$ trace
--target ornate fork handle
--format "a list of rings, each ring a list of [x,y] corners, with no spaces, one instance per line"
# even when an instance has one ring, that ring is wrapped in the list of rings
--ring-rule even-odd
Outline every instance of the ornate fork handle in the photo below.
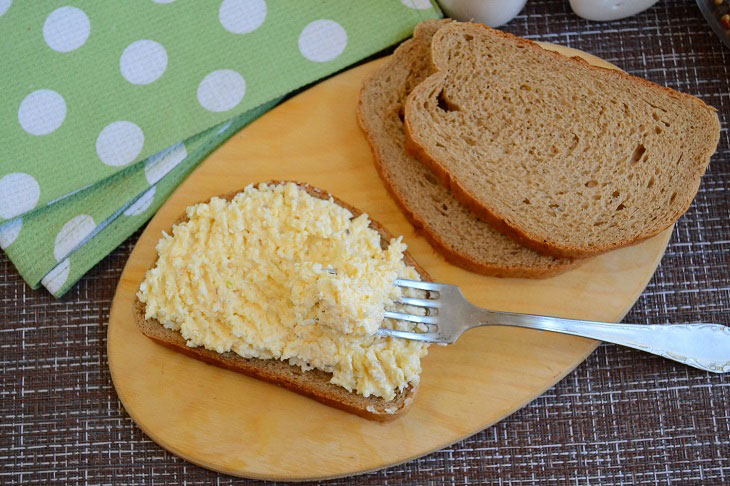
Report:
[[[531,315],[498,312],[480,309],[476,309],[470,321],[475,323],[468,327],[476,327],[486,325],[502,325],[529,328],[580,336],[630,347],[658,355],[704,370],[718,373],[730,372],[730,328],[719,324],[702,323],[690,324],[656,325],[616,324]]]

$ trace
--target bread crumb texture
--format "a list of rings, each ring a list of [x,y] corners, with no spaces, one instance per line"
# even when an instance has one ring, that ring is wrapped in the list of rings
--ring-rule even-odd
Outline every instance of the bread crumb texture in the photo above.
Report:
[[[438,30],[431,44],[431,56],[436,72],[413,89],[405,108],[406,127],[415,151],[470,208],[541,250],[560,256],[586,256],[630,244],[656,234],[673,223],[690,206],[719,138],[719,123],[716,111],[698,99],[616,71],[599,68],[545,50],[531,42],[475,24],[451,23]]]
[[[434,72],[430,58],[431,39],[438,29],[448,24],[451,20],[429,20],[417,25],[413,38],[399,46],[386,64],[366,79],[360,93],[358,118],[372,148],[377,169],[385,185],[411,222],[422,231],[431,244],[451,262],[469,270],[493,276],[538,278],[554,275],[572,267],[572,261],[539,254],[520,245],[498,231],[456,200],[433,172],[408,153],[405,146],[404,112],[406,100],[412,89]]]

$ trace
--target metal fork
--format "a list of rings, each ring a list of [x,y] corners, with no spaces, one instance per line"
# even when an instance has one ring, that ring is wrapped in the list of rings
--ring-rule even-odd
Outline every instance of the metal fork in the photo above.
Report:
[[[648,352],[704,370],[719,373],[730,372],[730,328],[723,325],[706,323],[663,325],[643,325],[599,322],[494,311],[477,307],[468,301],[457,286],[452,285],[402,279],[397,279],[395,285],[402,287],[428,291],[428,298],[418,298],[402,297],[398,302],[406,305],[426,308],[426,316],[387,311],[384,317],[426,325],[428,329],[424,332],[380,328],[377,335],[446,344],[453,343],[465,331],[476,327],[494,325],[520,327],[580,336],[621,345]]]

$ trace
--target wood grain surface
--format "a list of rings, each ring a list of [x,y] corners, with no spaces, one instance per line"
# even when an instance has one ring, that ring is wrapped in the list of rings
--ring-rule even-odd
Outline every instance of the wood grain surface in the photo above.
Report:
[[[205,364],[153,343],[136,329],[132,311],[133,298],[147,268],[154,262],[156,241],[188,205],[216,195],[238,190],[251,183],[273,179],[298,180],[320,187],[370,214],[395,234],[402,234],[414,258],[439,282],[458,284],[472,302],[491,309],[618,322],[639,296],[657,266],[671,234],[671,228],[644,243],[591,259],[565,274],[545,280],[496,279],[467,272],[445,262],[411,226],[388,195],[373,166],[370,150],[356,123],[356,101],[362,78],[384,61],[378,60],[347,71],[318,85],[279,106],[242,131],[213,153],[180,187],[150,222],[124,269],[112,306],[108,331],[108,357],[114,385],[127,412],[147,435],[166,449],[198,465],[230,474],[261,479],[298,480],[336,477],[364,472],[404,462],[451,444],[506,417],[542,393],[582,362],[597,347],[597,341],[545,332],[499,327],[473,329],[449,347],[433,346],[423,362],[422,384],[414,406],[405,416],[391,423],[376,423],[342,412],[269,384]],[[580,55],[592,63],[611,67],[607,62],[565,47],[545,46],[567,55]]]

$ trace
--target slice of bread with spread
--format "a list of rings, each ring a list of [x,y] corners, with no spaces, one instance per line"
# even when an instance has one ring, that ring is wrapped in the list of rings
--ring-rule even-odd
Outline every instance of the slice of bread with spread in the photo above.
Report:
[[[571,268],[573,261],[539,254],[520,245],[493,228],[456,200],[431,171],[406,151],[403,121],[403,109],[407,96],[416,85],[433,73],[430,60],[431,39],[439,28],[448,24],[450,20],[429,20],[417,25],[413,38],[403,43],[383,66],[365,80],[360,93],[358,109],[358,120],[369,141],[374,157],[376,167],[387,189],[413,225],[420,229],[429,242],[449,261],[468,270],[492,276],[539,278],[551,276]]]
[[[395,397],[389,400],[373,395],[366,397],[332,383],[332,373],[314,369],[304,371],[301,367],[279,359],[245,358],[232,351],[220,353],[200,346],[190,347],[181,332],[163,326],[156,318],[146,318],[146,304],[137,297],[134,304],[134,314],[140,331],[154,341],[169,348],[210,364],[231,370],[278,385],[333,407],[376,421],[390,421],[402,415],[413,403],[418,386],[412,383],[402,390],[395,390]],[[353,220],[362,214],[362,212],[322,190],[303,183],[295,183],[314,199],[331,200],[337,205],[350,211]],[[369,227],[380,236],[381,247],[385,249],[392,236],[385,228],[375,221],[370,220]],[[414,269],[423,280],[430,280],[429,276],[408,253],[404,251],[403,258],[405,265]],[[258,184],[257,188],[264,184],[274,186],[286,183],[278,181]],[[172,226],[188,221],[188,217],[184,214]],[[235,194],[219,196],[229,202]]]
[[[431,59],[436,71],[412,90],[406,103],[405,115],[408,149],[429,167],[461,202],[497,229],[538,252],[559,257],[586,257],[636,243],[665,230],[687,210],[699,188],[700,180],[717,145],[720,127],[716,110],[699,99],[614,70],[608,70],[540,48],[536,43],[477,24],[451,22],[437,31],[431,43]]]

